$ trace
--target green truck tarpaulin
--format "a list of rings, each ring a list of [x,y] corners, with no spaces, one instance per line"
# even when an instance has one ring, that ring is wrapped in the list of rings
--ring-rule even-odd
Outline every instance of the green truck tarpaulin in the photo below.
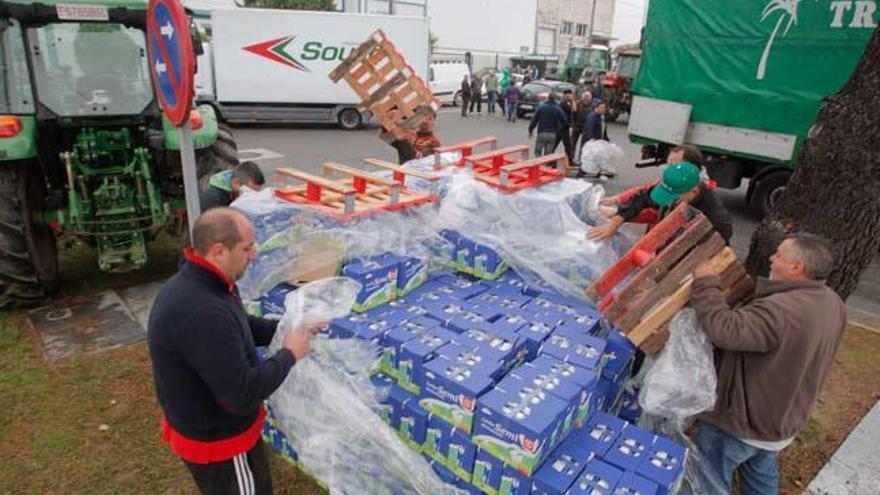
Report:
[[[643,57],[639,73],[633,85],[634,94],[692,105],[691,121],[796,135],[800,145],[817,116],[824,98],[837,92],[850,77],[863,54],[880,16],[878,1],[779,0],[767,1],[738,0],[651,0],[647,24],[642,35]]]

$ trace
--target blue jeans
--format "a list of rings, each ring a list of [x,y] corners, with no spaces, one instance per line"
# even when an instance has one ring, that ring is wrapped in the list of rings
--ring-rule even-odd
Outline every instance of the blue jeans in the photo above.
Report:
[[[779,490],[778,452],[769,451],[748,445],[717,427],[705,422],[700,422],[697,434],[697,446],[705,462],[709,465],[716,481],[721,483],[727,494],[730,490],[734,471],[739,472],[742,495],[777,495]]]
[[[517,119],[518,101],[512,101],[508,100],[506,104],[507,119],[511,122],[516,122]]]
[[[488,101],[488,113],[493,114],[495,113],[495,108],[497,96],[497,91],[488,91],[487,95]]]

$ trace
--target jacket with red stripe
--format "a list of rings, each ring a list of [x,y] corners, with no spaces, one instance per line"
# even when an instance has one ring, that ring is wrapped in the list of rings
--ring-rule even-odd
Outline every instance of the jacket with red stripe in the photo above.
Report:
[[[261,363],[254,345],[268,345],[275,332],[275,322],[248,316],[235,288],[214,265],[188,250],[186,254],[187,262],[161,289],[152,308],[148,324],[148,341],[157,396],[165,417],[163,437],[175,453],[190,462],[203,463],[224,461],[250,449],[258,441],[264,413],[262,403],[282,383],[296,360],[289,350],[282,349]]]

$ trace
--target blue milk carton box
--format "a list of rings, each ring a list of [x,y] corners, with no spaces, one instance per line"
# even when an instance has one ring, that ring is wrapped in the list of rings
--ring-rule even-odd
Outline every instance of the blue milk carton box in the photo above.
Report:
[[[498,492],[499,495],[528,495],[532,493],[533,485],[532,477],[528,477],[516,470],[510,467],[505,465],[500,480]]]
[[[531,364],[563,382],[572,382],[580,389],[577,412],[574,422],[576,429],[584,426],[589,415],[592,411],[592,400],[598,381],[598,377],[594,372],[557,359],[547,354],[539,357]]]
[[[382,344],[380,360],[380,369],[387,374],[399,379],[399,355],[401,347],[407,342],[419,336],[423,335],[430,330],[439,326],[439,322],[433,319],[423,316],[417,316],[404,322],[387,332]]]
[[[656,483],[648,480],[631,471],[626,471],[618,482],[614,490],[613,495],[659,495],[659,488]]]
[[[353,306],[353,310],[360,312],[379,306],[393,300],[396,296],[396,291],[399,265],[394,259],[379,257],[358,259],[348,263],[342,270],[342,275],[353,279],[360,283],[362,287]]]
[[[482,450],[494,456],[523,473],[530,476],[534,473],[561,438],[563,418],[568,404],[538,388],[533,386],[514,376],[508,376],[495,388],[478,399],[478,405],[474,420],[473,441]]]
[[[617,416],[633,424],[637,423],[642,413],[642,410],[638,402],[638,394],[624,390],[621,394],[618,404]]]
[[[625,428],[612,446],[608,451],[603,458],[607,462],[623,470],[637,470],[644,459],[648,457],[655,440],[655,435],[652,433],[635,426],[631,425]]]
[[[508,268],[507,264],[499,254],[492,247],[479,243],[475,243],[475,248],[473,260],[473,272],[474,276],[484,279],[494,280],[501,276]]]
[[[629,377],[631,371],[636,348],[634,344],[623,334],[616,330],[611,330],[606,337],[606,345],[604,359],[606,361],[602,371],[603,376],[617,383],[621,383]]]
[[[661,436],[656,436],[655,440],[649,449],[648,453],[636,469],[636,473],[658,484],[658,495],[677,492],[683,476],[688,451],[684,447]]]
[[[473,273],[474,259],[476,252],[476,243],[468,238],[460,237],[455,247],[455,251],[453,259],[452,267],[457,270],[464,273]]]
[[[440,479],[446,484],[455,486],[458,482],[457,477],[441,463],[435,460],[431,460],[429,464]]]
[[[614,466],[606,463],[594,455],[586,464],[583,470],[571,487],[568,494],[573,495],[612,495],[617,485],[623,474],[623,471]]]
[[[399,385],[417,395],[420,393],[420,386],[416,383],[415,371],[435,357],[439,349],[451,342],[455,335],[453,332],[438,327],[426,330],[425,332],[402,344],[397,355],[397,377]]]
[[[583,469],[588,457],[579,450],[567,448],[570,446],[563,443],[552,453],[533,477],[533,489],[532,494],[539,495],[564,495]]]
[[[448,313],[448,317],[444,322],[444,326],[458,333],[460,333],[473,328],[485,331],[489,331],[491,325],[490,320],[496,315],[484,312],[482,307],[477,307],[467,308],[465,305],[460,312]]]
[[[344,317],[331,320],[330,325],[326,333],[333,338],[352,338],[357,331],[362,327],[366,325],[369,321],[367,317],[361,314],[356,313],[352,313]]]
[[[623,432],[631,426],[629,423],[614,416],[601,412],[593,412],[587,420],[585,428],[581,430],[576,430],[576,434],[580,442],[599,456],[605,456]]]
[[[556,329],[545,341],[541,351],[559,359],[596,372],[600,373],[602,368],[604,352],[606,345],[604,340],[586,335],[570,333]]]
[[[451,428],[448,440],[447,451],[447,455],[445,465],[462,480],[469,482],[471,481],[477,449],[471,439],[470,435],[457,428]]]
[[[488,362],[498,363],[500,367],[493,376],[497,381],[511,369],[523,360],[526,353],[524,343],[516,333],[508,334],[501,332],[494,332],[472,328],[454,337],[453,342],[478,352]]]
[[[391,417],[393,413],[393,408],[389,401],[392,388],[395,384],[394,378],[383,373],[377,373],[370,377],[371,382],[376,390],[376,397],[379,403],[379,409],[378,414],[382,420],[389,424],[391,423]]]
[[[434,415],[429,414],[426,431],[425,440],[423,447],[423,454],[446,466],[450,439],[453,429],[455,429],[444,420]]]
[[[389,424],[395,431],[399,431],[401,418],[406,404],[409,400],[413,398],[413,395],[401,388],[393,384],[388,394],[387,404],[390,408]]]
[[[478,304],[493,304],[501,307],[507,310],[513,310],[520,309],[531,301],[532,298],[524,294],[516,292],[508,292],[498,291],[498,286],[499,282],[483,282],[490,288],[485,292],[471,299]]]
[[[400,424],[398,428],[398,435],[410,448],[417,452],[421,453],[425,438],[427,428],[428,416],[428,412],[420,406],[417,397],[411,396],[405,403],[400,415]]]
[[[594,395],[593,406],[599,410],[612,413],[616,413],[619,399],[623,389],[619,384],[602,376],[598,381]]]
[[[496,457],[485,451],[478,449],[475,460],[471,484],[481,490],[488,495],[497,495],[504,466],[503,462]]]
[[[428,267],[421,259],[409,256],[401,256],[387,255],[397,261],[399,267],[397,275],[396,290],[396,297],[404,297],[425,283],[428,278]]]
[[[553,331],[553,327],[549,325],[544,321],[540,321],[540,319],[535,319],[527,318],[525,324],[516,331],[522,339],[526,351],[524,361],[532,361],[537,358],[544,343]],[[519,321],[524,317],[516,316],[511,316],[507,318]]]
[[[450,424],[468,433],[472,432],[473,416],[478,398],[493,386],[494,382],[490,375],[496,370],[489,365],[493,363],[470,364],[458,358],[441,354],[423,365],[418,384],[421,390],[420,403],[424,409],[446,421]]]
[[[287,294],[295,290],[297,286],[284,282],[282,282],[265,293],[260,299],[260,307],[262,316],[265,317],[272,315],[277,316],[282,316],[285,311],[285,299]]]
[[[582,314],[570,315],[560,324],[560,328],[564,328],[565,331],[575,332],[587,335],[597,336],[600,332],[600,316],[596,313],[591,313],[589,314]]]

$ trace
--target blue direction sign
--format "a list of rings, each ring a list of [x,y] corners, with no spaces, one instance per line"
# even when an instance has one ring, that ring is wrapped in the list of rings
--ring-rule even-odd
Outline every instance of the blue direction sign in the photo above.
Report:
[[[194,83],[194,63],[192,45],[186,14],[179,0],[150,0],[147,15],[147,46],[154,90],[164,114],[176,126],[180,126],[188,120],[191,109]]]

